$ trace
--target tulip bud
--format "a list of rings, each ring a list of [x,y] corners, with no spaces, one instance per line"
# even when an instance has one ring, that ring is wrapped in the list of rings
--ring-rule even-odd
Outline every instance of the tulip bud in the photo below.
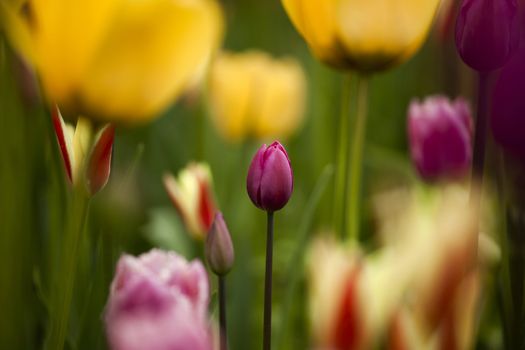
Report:
[[[87,187],[88,195],[93,195],[102,189],[106,184],[109,178],[110,173],[112,152],[114,137],[114,127],[109,124],[104,125],[93,139],[92,135],[93,131],[90,122],[83,118],[78,118],[76,127],[65,123],[57,106],[53,110],[53,122],[58,142],[62,156],[67,177],[70,183],[75,186],[82,182]]]
[[[215,214],[216,207],[212,193],[212,179],[211,172],[207,164],[199,163],[190,163],[187,167],[180,172],[177,178],[170,174],[165,174],[163,178],[165,188],[172,202],[182,219],[187,229],[195,238],[202,239],[210,228]]]
[[[510,58],[519,44],[519,33],[518,8],[516,0],[463,0],[458,15],[456,25],[456,45],[459,53],[465,63],[477,71],[484,72],[495,70],[502,67]]]
[[[206,239],[206,244],[205,248],[206,258],[212,271],[218,275],[226,275],[231,269],[234,262],[234,249],[229,231],[223,217],[222,213],[217,212],[213,223]]]
[[[433,180],[444,177],[455,177],[465,175],[470,166],[472,157],[471,140],[471,114],[467,102],[460,98],[453,102],[443,97],[436,96],[428,98],[422,103],[415,101],[411,103],[408,113],[408,133],[412,159],[421,176],[426,180]]]
[[[248,194],[253,203],[259,208],[271,212],[276,211],[284,207],[288,201],[293,191],[293,175],[291,165],[286,150],[277,140],[268,147],[264,144],[258,151],[254,157],[249,169],[247,179],[247,188]]]

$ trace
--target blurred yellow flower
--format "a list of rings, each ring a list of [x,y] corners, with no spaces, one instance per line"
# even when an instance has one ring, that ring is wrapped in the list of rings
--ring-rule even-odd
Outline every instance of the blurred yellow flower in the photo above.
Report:
[[[249,51],[244,53],[222,53],[213,61],[210,70],[210,76],[209,87],[213,121],[220,133],[227,139],[233,141],[239,141],[251,136],[262,139],[287,137],[296,131],[301,124],[304,116],[306,89],[306,80],[305,75],[299,63],[295,60],[290,58],[282,59],[274,59],[265,53],[257,51]]]
[[[29,0],[24,11],[4,3],[0,5],[0,18],[7,24],[8,34],[14,45],[37,69],[48,100],[69,109],[95,117],[113,121],[132,122],[151,119],[168,106],[208,62],[222,35],[222,13],[215,0],[155,0],[145,1],[123,0],[90,1],[80,0]]]
[[[294,25],[307,42],[313,52],[321,61],[338,68],[349,68],[364,71],[377,71],[396,65],[407,59],[416,52],[423,42],[431,24],[440,0],[434,0],[329,0],[281,0]]]

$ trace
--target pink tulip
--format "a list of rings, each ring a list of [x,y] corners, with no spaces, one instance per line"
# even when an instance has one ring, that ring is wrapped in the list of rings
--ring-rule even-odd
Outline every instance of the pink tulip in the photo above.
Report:
[[[207,311],[209,300],[209,286],[206,272],[201,262],[197,260],[190,262],[174,253],[155,249],[138,257],[123,255],[118,262],[116,274],[112,283],[105,316],[107,334],[110,347],[115,350],[211,350],[212,346],[210,330],[208,324]]]

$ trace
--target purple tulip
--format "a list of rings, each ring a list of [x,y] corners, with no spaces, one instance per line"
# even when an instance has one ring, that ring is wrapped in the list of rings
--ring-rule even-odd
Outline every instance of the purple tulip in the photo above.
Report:
[[[216,215],[206,239],[205,252],[208,263],[212,271],[218,275],[224,275],[228,273],[232,267],[234,262],[234,250],[233,245],[229,231],[223,217],[222,213],[217,212]]]
[[[494,88],[491,118],[491,128],[495,141],[511,154],[525,160],[525,48],[522,48],[502,70]]]
[[[516,0],[462,0],[456,24],[456,45],[459,53],[465,63],[477,71],[484,72],[495,70],[502,67],[510,58],[519,45],[519,25],[518,6]]]
[[[183,258],[174,253],[153,250],[138,257],[123,255],[119,260],[115,277],[112,283],[105,316],[107,334],[109,343],[113,350],[176,350],[192,349],[199,350],[211,350],[212,346],[207,317],[207,310],[209,299],[209,286],[206,272],[199,260],[188,262]]]
[[[470,110],[466,101],[460,98],[453,102],[442,96],[428,97],[422,104],[415,100],[410,105],[408,113],[408,133],[412,159],[421,176],[426,180],[433,180],[445,177],[456,177],[465,175],[470,167],[472,155],[471,136],[472,123]]]
[[[288,201],[293,191],[293,175],[289,158],[285,149],[277,140],[268,147],[264,144],[257,152],[253,159],[248,172],[247,181],[247,190],[250,198],[255,205],[261,209],[271,212],[276,211],[284,207]]]

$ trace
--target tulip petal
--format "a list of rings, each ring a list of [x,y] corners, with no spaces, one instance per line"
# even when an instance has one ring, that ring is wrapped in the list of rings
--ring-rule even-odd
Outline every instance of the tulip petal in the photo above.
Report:
[[[247,174],[247,191],[249,196],[253,203],[257,205],[257,207],[263,209],[261,206],[261,184],[263,173],[263,165],[265,152],[267,148],[266,143],[259,148],[259,149],[253,159]]]
[[[293,176],[291,176],[291,169],[290,162],[284,150],[280,144],[273,143],[265,152],[262,166],[264,170],[261,177],[260,184],[260,188],[264,188],[264,191],[259,191],[260,201],[262,208],[275,211],[281,209],[287,203],[293,189]]]
[[[74,97],[70,95],[73,90],[79,87],[80,81],[86,77],[86,70],[91,63],[100,42],[108,28],[122,0],[87,1],[83,0],[30,0],[29,4],[32,17],[30,25],[35,43],[35,58],[46,93],[50,100],[57,101],[61,104],[69,104]]]
[[[73,182],[72,165],[73,149],[71,140],[67,132],[67,127],[60,113],[59,109],[55,106],[52,110],[52,115],[53,123],[58,142],[67,176],[70,182]]]
[[[252,109],[253,102],[252,93],[255,83],[251,74],[247,73],[250,64],[255,60],[260,60],[260,54],[255,52],[251,52],[244,56],[238,56],[227,53],[220,54],[214,61],[211,68],[209,84],[211,104],[213,108],[211,115],[216,126],[220,133],[225,137],[234,141],[242,140],[247,135],[248,118],[249,114]]]
[[[336,24],[337,18],[337,6],[338,0],[282,0],[283,4],[295,26],[308,43],[312,50],[320,59],[336,66],[342,65],[344,60],[344,53],[341,49],[337,33],[337,28]]]
[[[154,1],[126,1],[115,21],[89,69],[89,77],[85,77],[82,88],[84,103],[104,113],[103,117],[110,114],[114,120],[135,121],[151,117],[162,111],[203,68],[209,60],[213,50],[218,44],[222,26],[220,10],[215,2],[210,0],[158,0]]]
[[[92,195],[96,193],[105,186],[108,181],[110,172],[114,135],[114,127],[110,125],[106,125],[99,133],[92,150],[89,161],[86,176],[88,189]]]
[[[286,60],[284,61],[269,61],[260,78],[265,86],[257,91],[260,91],[258,107],[253,109],[254,121],[254,133],[258,138],[273,137],[281,138],[288,136],[297,129],[302,120],[306,96],[306,79],[301,67],[297,61],[293,60]]]
[[[372,70],[383,69],[400,62],[411,56],[421,45],[426,36],[436,12],[439,2],[438,0],[397,0],[393,1],[375,0],[340,0],[337,13],[338,34],[350,61],[352,61],[355,67],[362,70]]]

